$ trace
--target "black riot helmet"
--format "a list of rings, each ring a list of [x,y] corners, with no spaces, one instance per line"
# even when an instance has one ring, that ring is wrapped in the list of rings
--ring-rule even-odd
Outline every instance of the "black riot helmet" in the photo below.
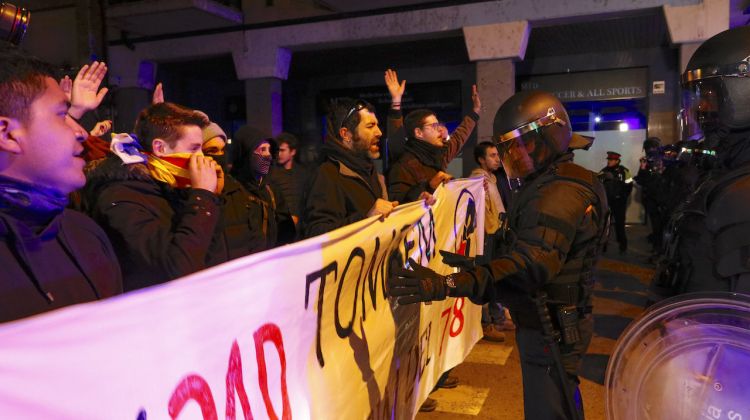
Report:
[[[573,135],[568,115],[558,98],[547,92],[535,90],[517,93],[503,103],[496,113],[493,125],[493,139],[497,144],[507,177],[521,179],[548,166],[558,157],[567,152]]]
[[[732,29],[722,32],[705,41],[693,54],[682,77],[683,99],[683,108],[681,122],[684,140],[695,140],[704,137],[708,138],[710,133],[718,130],[733,131],[744,130],[750,128],[750,27],[746,26]]]

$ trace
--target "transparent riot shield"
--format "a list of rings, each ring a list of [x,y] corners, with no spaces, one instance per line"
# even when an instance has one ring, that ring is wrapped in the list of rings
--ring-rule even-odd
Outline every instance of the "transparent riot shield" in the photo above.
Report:
[[[660,420],[709,419],[750,420],[750,296],[732,293],[701,293],[684,295],[663,301],[648,310],[626,329],[618,341],[607,368],[605,384],[607,420],[656,419]]]

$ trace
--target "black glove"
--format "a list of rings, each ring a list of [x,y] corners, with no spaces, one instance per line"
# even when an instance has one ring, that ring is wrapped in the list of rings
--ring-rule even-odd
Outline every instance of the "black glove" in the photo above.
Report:
[[[417,263],[411,258],[409,258],[409,265],[413,270],[407,270],[400,267],[396,267],[392,268],[389,280],[389,296],[398,297],[398,304],[411,304],[421,302],[427,302],[443,300],[447,297],[447,290],[445,282],[445,276],[440,275],[432,270],[422,266]]]
[[[466,271],[475,268],[475,262],[473,257],[467,257],[459,254],[448,252],[449,251],[440,250],[439,253],[443,257],[443,261],[446,265]]]

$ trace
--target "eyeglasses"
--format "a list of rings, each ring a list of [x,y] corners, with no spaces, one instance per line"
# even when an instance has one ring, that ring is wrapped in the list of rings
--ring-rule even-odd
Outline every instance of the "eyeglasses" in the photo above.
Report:
[[[366,102],[359,100],[355,103],[355,104],[348,112],[344,118],[341,122],[339,129],[343,128],[345,124],[354,113],[358,112],[363,109],[367,108],[369,104]]]
[[[432,123],[425,124],[421,127],[424,128],[431,127],[433,130],[438,131],[444,124],[440,122],[436,122]]]

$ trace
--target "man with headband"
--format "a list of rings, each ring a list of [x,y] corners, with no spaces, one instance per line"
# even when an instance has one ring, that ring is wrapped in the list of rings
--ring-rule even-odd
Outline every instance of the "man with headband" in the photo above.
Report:
[[[376,169],[373,160],[380,156],[379,142],[382,135],[373,106],[365,101],[345,98],[333,104],[326,118],[327,131],[323,150],[327,158],[314,176],[305,206],[305,237],[315,236],[375,215],[387,216],[398,203],[389,201],[383,177]]]

